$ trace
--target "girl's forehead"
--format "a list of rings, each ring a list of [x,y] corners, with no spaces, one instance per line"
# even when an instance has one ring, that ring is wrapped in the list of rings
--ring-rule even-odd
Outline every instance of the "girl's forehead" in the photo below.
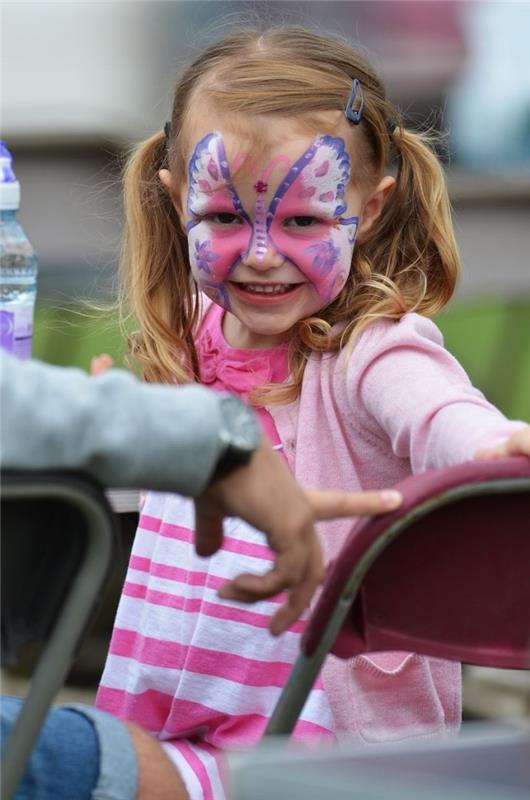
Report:
[[[209,134],[215,133],[221,137],[229,166],[233,177],[237,174],[254,173],[260,166],[265,167],[272,158],[280,157],[286,161],[295,161],[318,136],[341,133],[346,137],[349,132],[347,128],[338,131],[334,113],[320,115],[320,119],[310,119],[288,118],[269,115],[254,117],[231,114],[214,114],[190,120],[190,124],[186,138],[186,152],[185,156],[187,163],[192,158],[198,144]]]

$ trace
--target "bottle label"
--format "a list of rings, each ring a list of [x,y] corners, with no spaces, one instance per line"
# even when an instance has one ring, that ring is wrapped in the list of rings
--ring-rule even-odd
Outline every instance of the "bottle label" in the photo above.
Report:
[[[0,308],[0,346],[17,357],[24,360],[31,358],[33,323],[34,303],[9,303],[9,309],[4,308]]]
[[[14,313],[8,311],[0,308],[0,346],[4,349],[10,352],[13,352],[14,335]]]

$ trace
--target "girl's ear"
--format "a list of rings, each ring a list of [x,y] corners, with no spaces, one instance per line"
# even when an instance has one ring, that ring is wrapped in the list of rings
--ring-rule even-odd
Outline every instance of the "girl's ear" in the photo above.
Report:
[[[391,176],[385,176],[380,181],[372,192],[370,193],[362,210],[358,233],[359,237],[365,237],[379,217],[389,196],[395,185],[395,178]]]
[[[168,193],[171,194],[172,188],[172,179],[171,172],[167,169],[162,169],[158,171],[158,177]]]
[[[179,218],[182,227],[185,229],[185,221],[182,209],[182,199],[179,193],[174,188],[172,175],[170,171],[166,168],[159,170],[158,175],[159,179],[163,185],[170,198]]]

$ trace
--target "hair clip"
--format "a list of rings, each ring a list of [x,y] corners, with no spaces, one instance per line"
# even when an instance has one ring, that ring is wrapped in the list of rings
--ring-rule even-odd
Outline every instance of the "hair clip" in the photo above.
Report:
[[[164,129],[163,127],[165,137],[166,139],[166,144],[168,144],[171,136],[171,123],[172,122],[168,121],[164,124]]]
[[[344,114],[349,121],[356,125],[360,123],[363,117],[364,109],[364,95],[360,81],[356,77],[353,81],[352,88],[344,110]]]
[[[393,135],[398,125],[395,119],[391,119],[387,121],[387,130],[390,137]]]

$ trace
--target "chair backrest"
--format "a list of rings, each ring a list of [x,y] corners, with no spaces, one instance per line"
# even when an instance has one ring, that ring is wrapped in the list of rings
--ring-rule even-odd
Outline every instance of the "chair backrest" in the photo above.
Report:
[[[39,640],[45,644],[33,675],[26,701],[2,752],[2,796],[7,800],[14,792],[50,704],[63,682],[100,599],[113,563],[116,546],[116,527],[114,515],[102,489],[89,478],[79,474],[44,471],[21,472],[7,470],[1,474],[2,545],[2,656],[8,663],[16,660],[20,650],[28,641]]]
[[[2,665],[13,663],[24,646],[31,642],[46,642],[87,552],[89,522],[86,509],[87,501],[101,506],[104,514],[110,513],[100,487],[83,475],[47,471],[25,472],[3,469],[1,477],[1,512],[2,527],[1,548],[1,629]]]
[[[302,640],[302,653],[310,658],[326,639],[332,652],[343,659],[362,652],[404,650],[485,666],[508,668],[530,668],[530,459],[520,458],[475,462],[411,477],[398,484],[405,500],[400,508],[391,514],[356,523],[337,560],[330,566],[325,584]]]
[[[2,502],[1,577],[1,628],[2,666],[15,663],[24,647],[31,642],[45,642],[57,617],[65,595],[78,568],[86,543],[86,534],[84,521],[73,507],[54,497],[29,497],[24,491],[21,496],[11,497],[9,493],[14,483],[14,474],[6,474],[2,479],[4,494]],[[22,481],[29,487],[28,476],[17,476],[16,483],[20,488]]]

